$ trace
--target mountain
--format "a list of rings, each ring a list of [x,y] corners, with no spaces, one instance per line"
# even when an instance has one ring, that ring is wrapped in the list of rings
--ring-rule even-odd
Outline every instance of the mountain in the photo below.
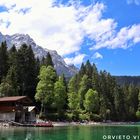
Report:
[[[26,45],[31,45],[32,48],[36,57],[42,58],[42,57],[47,55],[48,51],[51,54],[55,69],[56,69],[58,75],[60,75],[64,73],[66,77],[70,77],[74,75],[78,72],[78,70],[74,65],[72,66],[67,65],[64,60],[55,50],[51,50],[45,49],[42,47],[36,44],[34,40],[27,34],[26,35],[24,34],[5,35],[3,35],[0,31],[0,44],[2,41],[6,41],[7,43],[8,49],[10,49],[14,43],[14,45],[15,45],[17,49],[21,47],[20,46],[24,43],[28,44]]]
[[[115,78],[117,83],[122,86],[125,85],[133,84],[134,85],[138,87],[140,87],[140,76],[114,76],[114,78]]]

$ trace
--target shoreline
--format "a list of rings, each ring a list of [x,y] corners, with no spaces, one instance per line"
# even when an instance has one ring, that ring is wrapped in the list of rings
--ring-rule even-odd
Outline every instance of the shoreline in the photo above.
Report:
[[[65,126],[98,126],[105,125],[103,126],[108,125],[108,126],[111,125],[109,126],[114,125],[114,126],[117,125],[115,126],[120,125],[138,125],[135,123],[139,123],[137,122],[87,122],[83,123],[77,122],[52,122],[52,123],[54,127]]]
[[[58,127],[73,126],[112,126],[127,125],[136,125],[140,124],[139,122],[91,122],[93,121],[81,123],[82,122],[54,122],[52,121],[53,128],[54,127]],[[15,127],[13,126],[8,124],[10,123],[3,122],[5,123],[0,123],[0,127]],[[15,126],[18,127],[25,127],[23,126]]]

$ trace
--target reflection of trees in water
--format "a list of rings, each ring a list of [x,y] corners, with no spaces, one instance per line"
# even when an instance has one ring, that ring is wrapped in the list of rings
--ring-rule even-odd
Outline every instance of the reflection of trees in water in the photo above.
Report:
[[[31,133],[27,133],[26,136],[25,140],[33,140],[32,135]]]
[[[54,135],[52,134],[56,131],[51,131],[55,129],[51,128],[44,128],[28,127],[6,127],[8,128],[4,127],[0,127],[0,140],[46,140],[46,138],[49,139],[49,138],[54,140],[53,137],[55,137],[55,140],[59,140],[58,139],[60,140],[58,136],[58,138]]]
[[[14,131],[14,129],[10,129],[10,130],[9,132],[9,128],[4,128],[2,127],[0,130],[0,140],[14,140],[16,139],[13,139]],[[6,130],[8,129],[8,131]]]
[[[30,129],[26,129],[22,128],[24,129],[20,128],[0,128],[0,140],[20,140],[18,139],[23,140],[34,140],[34,138],[33,137],[34,133],[33,131],[33,135],[31,131],[28,130]]]
[[[1,140],[7,140],[7,138],[3,137],[1,137]]]

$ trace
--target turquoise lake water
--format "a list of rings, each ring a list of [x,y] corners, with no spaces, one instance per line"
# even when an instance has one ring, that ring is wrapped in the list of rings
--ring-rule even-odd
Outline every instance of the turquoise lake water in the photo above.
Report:
[[[127,126],[129,125],[124,125],[122,126],[80,126],[62,127],[44,128],[15,128],[0,128],[0,140],[140,140],[140,126],[138,125],[133,125]]]

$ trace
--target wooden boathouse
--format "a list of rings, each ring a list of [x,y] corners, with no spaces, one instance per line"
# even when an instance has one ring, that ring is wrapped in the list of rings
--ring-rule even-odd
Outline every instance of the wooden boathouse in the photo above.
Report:
[[[5,122],[9,121],[10,123],[10,121],[22,123],[32,123],[36,122],[36,113],[35,106],[33,106],[33,104],[31,100],[32,99],[30,99],[26,96],[13,96],[11,97],[1,97],[0,100],[0,121],[2,122],[6,121]]]

